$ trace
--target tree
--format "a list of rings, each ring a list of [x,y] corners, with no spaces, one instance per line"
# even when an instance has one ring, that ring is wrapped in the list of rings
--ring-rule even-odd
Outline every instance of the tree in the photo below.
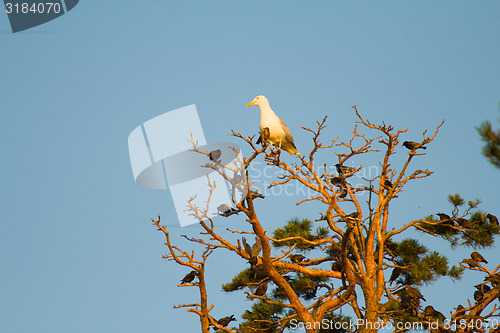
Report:
[[[476,128],[481,138],[485,143],[482,150],[483,155],[495,166],[500,169],[500,130],[496,131],[492,129],[492,124],[488,121],[483,121],[481,125]]]
[[[324,207],[316,220],[292,219],[272,232],[263,228],[253,202],[264,197],[251,187],[254,183],[247,175],[232,187],[234,208],[224,209],[221,215],[231,219],[242,219],[236,212],[244,213],[247,230],[226,229],[227,233],[242,235],[234,244],[215,231],[213,219],[208,213],[208,207],[197,207],[190,199],[188,208],[201,227],[200,238],[185,238],[203,247],[200,259],[173,244],[168,231],[160,222],[160,217],[152,221],[166,237],[168,252],[164,257],[191,268],[198,281],[178,285],[199,287],[200,303],[178,305],[199,316],[202,332],[209,332],[211,326],[222,332],[282,332],[287,329],[304,328],[306,332],[376,332],[383,326],[393,325],[398,332],[411,330],[406,325],[413,323],[413,329],[428,329],[433,332],[482,332],[478,324],[499,314],[499,307],[493,304],[500,294],[500,265],[491,271],[475,252],[456,265],[451,265],[445,256],[429,249],[419,240],[405,236],[412,228],[432,238],[444,238],[454,247],[479,249],[493,246],[499,227],[495,216],[479,210],[480,200],[466,201],[458,195],[449,195],[450,208],[426,217],[418,217],[397,228],[390,221],[390,201],[403,196],[403,189],[410,182],[429,177],[433,172],[429,170],[410,171],[411,162],[423,154],[427,145],[432,143],[443,123],[429,137],[425,131],[420,142],[406,141],[400,146],[400,139],[409,129],[397,130],[386,124],[376,125],[363,118],[353,105],[358,121],[349,140],[337,143],[338,138],[326,146],[320,142],[321,131],[326,127],[326,117],[313,129],[302,127],[311,134],[314,146],[308,155],[298,157],[296,163],[289,164],[281,160],[279,147],[268,146],[261,138],[261,146],[253,142],[254,136],[247,137],[235,132],[231,134],[247,143],[253,153],[240,161],[245,171],[261,154],[267,162],[283,172],[269,187],[278,187],[294,181],[314,192],[314,196],[301,199],[297,205],[315,202]],[[216,319],[209,314],[215,305],[209,305],[204,275],[208,257],[215,251],[227,250],[250,265],[222,287],[224,291],[246,290],[246,297],[256,301],[243,315],[244,321],[238,328],[230,328],[230,317]],[[465,269],[475,271],[483,277],[472,300],[468,298],[449,315],[445,316],[432,305],[422,306],[425,297],[418,288],[442,278],[459,279]],[[380,174],[362,178],[363,184],[352,184],[353,175],[360,174],[365,167],[347,168],[345,163],[354,156],[362,157],[374,153],[382,153]],[[338,159],[336,168],[315,165],[315,154],[335,147],[345,152],[334,152]],[[233,180],[228,174],[235,168],[213,160],[204,167],[214,170],[229,181]],[[393,154],[402,151],[407,153],[406,161],[399,170],[391,165]],[[379,133],[374,138],[361,133],[358,127]],[[210,156],[210,152],[201,151],[192,140],[193,151]],[[243,201],[237,200],[237,192],[247,193]],[[214,182],[207,179],[211,194],[215,188]],[[352,314],[345,316],[341,309],[351,309]],[[447,325],[455,320],[458,325]]]

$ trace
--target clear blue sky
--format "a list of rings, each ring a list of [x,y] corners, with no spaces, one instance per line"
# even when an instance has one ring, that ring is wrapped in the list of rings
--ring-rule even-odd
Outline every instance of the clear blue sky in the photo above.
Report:
[[[166,251],[162,236],[148,221],[160,213],[167,225],[178,226],[169,192],[144,190],[133,183],[126,138],[136,126],[162,113],[195,103],[208,141],[227,141],[231,129],[250,135],[258,131],[258,110],[244,106],[258,94],[266,94],[275,110],[287,123],[301,152],[311,147],[309,135],[299,128],[329,115],[325,141],[330,138],[348,139],[355,119],[351,107],[354,103],[368,119],[410,129],[404,139],[419,139],[425,129],[431,130],[445,119],[443,130],[414,168],[427,167],[437,172],[427,180],[410,185],[392,206],[391,225],[447,210],[446,195],[458,192],[470,199],[483,198],[481,208],[500,215],[499,195],[500,173],[480,155],[481,143],[473,127],[488,118],[498,125],[500,93],[500,1],[387,1],[383,2],[347,1],[119,1],[109,2],[85,0],[63,17],[28,31],[11,34],[6,14],[0,14],[0,105],[2,169],[0,180],[1,217],[0,246],[0,331],[8,333],[49,332],[199,332],[198,317],[172,308],[174,304],[198,301],[196,291],[175,286],[188,271],[160,258]],[[220,294],[219,287],[243,266],[234,255],[219,254],[209,262],[210,303],[217,303],[212,315],[219,317],[234,313],[240,323],[243,308],[252,304],[241,294]],[[258,204],[263,222],[270,231],[294,216],[316,218],[309,206],[295,207],[296,198],[280,196]],[[473,295],[466,281],[483,279],[467,272],[464,283],[445,280],[434,285],[427,298],[447,315],[451,305]],[[451,254],[456,262],[470,253],[453,251],[442,243],[421,236],[428,246]],[[178,237],[181,233],[196,235],[197,228],[170,228],[179,244],[190,247]],[[234,218],[220,225],[243,226],[243,221]],[[357,158],[354,163],[370,165],[376,160]],[[480,251],[489,259],[499,250]],[[320,162],[337,163],[333,154]],[[272,210],[272,204],[278,202],[282,210]]]

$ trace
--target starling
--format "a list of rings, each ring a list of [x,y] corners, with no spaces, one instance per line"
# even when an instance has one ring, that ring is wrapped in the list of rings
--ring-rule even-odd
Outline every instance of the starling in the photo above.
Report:
[[[195,278],[198,274],[197,271],[194,270],[189,273],[181,280],[181,284],[187,283],[191,283]]]
[[[497,217],[491,214],[487,214],[486,216],[490,222],[494,223],[498,226],[500,227],[499,221],[498,221]]]
[[[248,256],[251,257],[252,255],[252,249],[248,243],[246,241],[245,237],[242,237],[242,242],[246,252],[247,252]]]
[[[425,301],[427,300],[422,296],[422,295],[418,289],[412,287],[407,285],[405,288],[407,293],[411,298],[416,299],[421,299]]]
[[[461,261],[463,262],[462,263],[469,265],[470,268],[477,267],[479,267],[478,263],[472,259],[465,259]]]
[[[259,254],[261,250],[261,241],[259,237],[255,237],[256,242],[252,247],[251,252],[251,256],[253,257],[257,257]]]
[[[259,144],[264,144],[269,138],[270,134],[269,127],[265,127],[260,133],[259,137],[256,143]]]
[[[388,188],[393,188],[393,184],[387,179],[384,181],[384,186]]]
[[[298,254],[293,254],[295,255],[289,255],[288,257],[292,262],[297,264],[303,261],[306,258],[302,255]]]
[[[350,177],[355,173],[356,169],[356,168],[345,166],[341,166],[341,165],[337,163],[335,166],[336,166],[336,169],[339,175],[340,176],[346,178]]]
[[[482,255],[477,252],[473,252],[472,254],[471,252],[471,257],[475,262],[479,263],[483,262],[487,264],[489,263],[484,259],[484,257]]]
[[[484,295],[480,290],[476,290],[473,295],[474,299],[476,302],[480,302],[482,299]]]
[[[340,188],[338,193],[339,193],[338,197],[341,198],[345,198],[347,196],[348,192],[346,188],[346,186],[345,188],[344,186]]]
[[[221,150],[219,149],[215,150],[214,150],[210,152],[209,153],[209,157],[211,161],[216,163],[220,161],[221,154]]]
[[[268,286],[268,281],[266,281],[259,285],[255,292],[255,295],[258,296],[264,296],[267,290]]]
[[[465,308],[460,304],[459,304],[456,309],[457,309],[457,312],[459,312],[463,310]]]
[[[420,144],[415,142],[409,141],[405,141],[402,145],[408,149],[413,151],[413,150],[417,149],[417,147],[422,149],[426,149],[426,147],[422,146],[423,147],[418,147],[419,145]]]
[[[468,229],[472,229],[474,226],[474,224],[470,221],[464,218],[457,218],[456,220],[459,225],[463,227]]]
[[[438,213],[435,215],[438,215],[440,219],[440,221],[444,221],[449,220],[452,218],[448,215],[443,213]]]
[[[227,327],[231,321],[236,321],[236,318],[235,320],[234,315],[229,316],[231,317],[226,317],[222,318],[217,321],[218,324],[224,327]]]
[[[488,293],[491,289],[487,284],[484,283],[482,284],[475,285],[475,288],[480,291],[484,294]]]
[[[340,262],[336,260],[332,263],[331,271],[336,271],[341,272],[342,270],[342,266],[341,262]]]
[[[390,277],[389,282],[393,282],[403,273],[403,269],[402,269],[399,267],[395,267],[392,272]]]
[[[437,320],[442,322],[446,320],[445,316],[440,312],[434,309],[433,306],[429,305],[425,307],[424,311],[424,315],[427,317],[429,317]]]
[[[330,183],[335,186],[340,187],[344,187],[345,185],[345,180],[341,177],[333,177],[331,178],[330,179]]]
[[[230,206],[227,204],[222,204],[217,207],[218,212],[223,216],[226,217],[230,216],[234,214],[237,214],[241,211],[236,209],[235,209]]]

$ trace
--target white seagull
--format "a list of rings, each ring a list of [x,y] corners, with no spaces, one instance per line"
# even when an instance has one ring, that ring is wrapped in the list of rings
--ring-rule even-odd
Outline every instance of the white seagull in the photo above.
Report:
[[[259,125],[261,134],[267,126],[269,133],[269,137],[266,141],[281,148],[291,155],[300,155],[295,145],[290,131],[286,125],[274,112],[270,107],[268,99],[264,95],[259,95],[251,102],[247,104],[247,107],[254,105],[259,106],[261,119]]]

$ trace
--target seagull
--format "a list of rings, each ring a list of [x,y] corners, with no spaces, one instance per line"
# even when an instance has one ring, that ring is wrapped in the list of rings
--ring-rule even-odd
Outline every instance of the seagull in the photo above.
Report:
[[[261,118],[259,126],[261,133],[267,133],[266,126],[269,132],[268,142],[281,148],[291,155],[300,155],[295,145],[290,131],[286,125],[274,112],[270,107],[268,99],[264,95],[256,96],[253,101],[247,104],[247,107],[255,105],[259,106]]]

